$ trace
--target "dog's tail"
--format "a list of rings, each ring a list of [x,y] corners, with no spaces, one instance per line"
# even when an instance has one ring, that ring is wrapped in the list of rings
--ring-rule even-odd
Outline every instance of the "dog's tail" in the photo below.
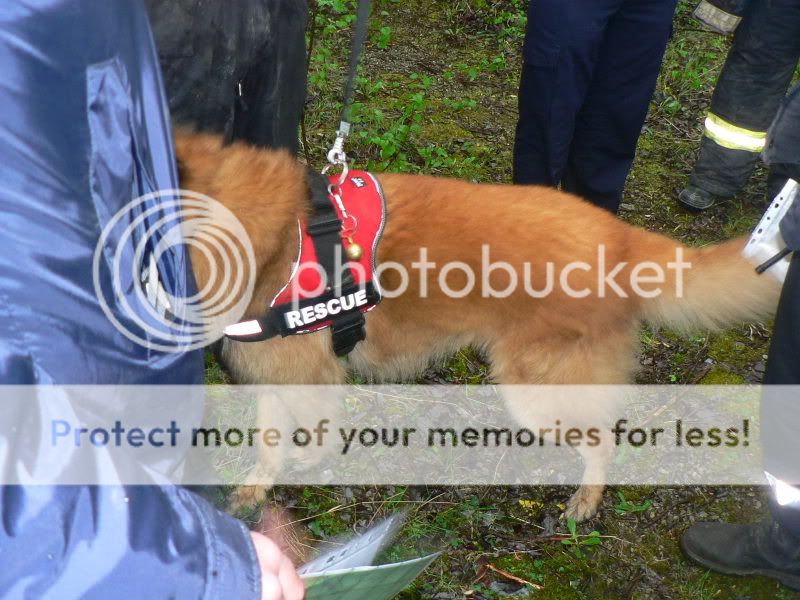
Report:
[[[744,322],[760,321],[772,315],[776,309],[781,287],[777,280],[769,274],[760,275],[755,272],[754,265],[740,254],[748,238],[742,237],[715,246],[702,248],[687,248],[658,235],[658,240],[651,238],[645,244],[659,256],[654,260],[668,272],[666,289],[659,296],[642,300],[643,317],[654,324],[662,324],[681,330],[703,329],[712,330]],[[675,264],[682,259],[687,263],[686,268],[679,272],[677,268],[669,268],[670,263]]]

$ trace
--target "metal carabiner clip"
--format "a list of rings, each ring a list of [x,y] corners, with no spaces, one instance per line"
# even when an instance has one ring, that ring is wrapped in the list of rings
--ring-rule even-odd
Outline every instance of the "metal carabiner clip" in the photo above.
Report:
[[[350,123],[343,121],[340,123],[336,138],[333,145],[327,154],[328,164],[322,169],[322,174],[326,174],[333,167],[342,167],[342,172],[339,179],[338,185],[342,185],[346,179],[349,171],[347,156],[344,150],[344,142],[350,131]]]
[[[339,177],[339,179],[335,186],[337,188],[343,184],[346,180],[349,172],[349,165],[347,161],[343,160],[342,162],[332,163],[329,164],[324,167],[321,172],[323,175],[327,175],[330,170],[335,167],[341,167],[342,171]]]

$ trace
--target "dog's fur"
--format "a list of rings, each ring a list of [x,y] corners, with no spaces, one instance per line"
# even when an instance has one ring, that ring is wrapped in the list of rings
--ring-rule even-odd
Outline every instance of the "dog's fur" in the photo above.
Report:
[[[650,260],[665,268],[681,244],[669,238],[628,225],[607,212],[566,193],[545,187],[478,184],[449,179],[395,174],[379,174],[387,203],[388,220],[378,251],[378,262],[396,261],[413,273],[407,293],[386,300],[366,317],[367,338],[349,355],[349,368],[373,381],[413,380],[433,359],[445,357],[468,344],[481,349],[490,361],[494,381],[510,384],[628,384],[634,371],[638,328],[643,320],[680,329],[717,327],[762,318],[774,311],[780,287],[769,277],[760,277],[740,254],[745,239],[736,239],[712,248],[684,248],[685,257],[693,266],[685,273],[683,297],[675,295],[674,270],[668,269],[664,293],[654,299],[641,298],[629,288],[630,268]],[[256,287],[247,317],[259,317],[274,295],[286,282],[297,251],[297,219],[307,216],[310,206],[303,166],[289,155],[236,144],[223,148],[218,137],[178,132],[175,141],[182,168],[183,187],[212,196],[229,208],[243,223],[252,241],[257,261]],[[419,276],[410,264],[419,259],[419,247],[427,247],[429,260],[439,265],[452,261],[467,263],[480,278],[482,244],[489,244],[491,261],[506,261],[516,268],[522,282],[523,263],[530,262],[534,289],[542,289],[546,263],[553,263],[557,274],[568,263],[582,261],[592,266],[593,272],[573,271],[568,280],[574,289],[597,286],[597,245],[605,244],[607,265],[627,264],[616,279],[628,296],[570,298],[557,285],[548,297],[532,299],[521,287],[506,298],[481,298],[479,285],[466,298],[449,298],[437,285],[438,270],[428,273],[427,297],[421,298]],[[237,383],[337,384],[345,382],[346,366],[333,355],[329,330],[315,334],[255,343],[224,342],[221,354]],[[602,487],[583,485],[568,504],[568,515],[581,519],[597,511]],[[207,279],[208,266],[205,257],[192,253],[193,268],[201,287]],[[498,269],[490,277],[494,289],[504,289],[509,276]],[[452,289],[461,289],[467,280],[457,269],[446,280]],[[397,288],[396,272],[388,271],[381,283],[389,289]],[[592,457],[584,455],[589,471]]]

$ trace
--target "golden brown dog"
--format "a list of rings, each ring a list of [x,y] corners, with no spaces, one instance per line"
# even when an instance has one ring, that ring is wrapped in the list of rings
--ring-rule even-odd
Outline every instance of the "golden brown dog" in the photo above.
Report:
[[[395,174],[379,174],[387,204],[387,224],[378,251],[378,262],[393,261],[413,272],[412,262],[420,260],[420,247],[426,247],[429,261],[441,265],[455,260],[467,264],[480,277],[485,244],[493,260],[511,264],[522,282],[525,268],[529,268],[531,289],[544,290],[547,269],[568,273],[567,286],[556,284],[548,295],[533,298],[521,285],[506,297],[485,297],[478,285],[465,297],[453,298],[442,290],[434,270],[425,278],[411,277],[407,291],[397,298],[387,298],[366,317],[367,338],[349,355],[347,366],[333,355],[329,331],[256,343],[224,342],[221,354],[237,383],[343,384],[348,368],[373,381],[413,380],[431,361],[469,345],[479,348],[490,360],[494,381],[511,384],[628,384],[634,371],[638,329],[643,321],[684,329],[694,327],[707,329],[767,317],[774,309],[780,287],[770,278],[756,275],[752,265],[740,256],[745,240],[737,239],[711,248],[683,248],[678,241],[628,225],[608,213],[573,196],[545,187],[478,184],[449,179]],[[254,247],[257,265],[256,289],[247,317],[259,317],[274,295],[286,282],[297,251],[297,220],[305,218],[311,208],[302,165],[287,154],[235,144],[223,148],[218,137],[178,132],[176,144],[183,175],[182,186],[214,197],[230,209],[244,225]],[[602,486],[584,484],[571,499],[566,514],[579,519],[593,515],[600,503]],[[650,262],[659,265],[667,276],[659,286],[641,285],[647,291],[662,289],[657,297],[644,297],[630,284],[638,265]],[[605,247],[604,262],[610,267],[621,264],[614,279],[627,297],[612,293],[599,297],[599,246]],[[487,276],[493,290],[504,290],[511,280],[508,272],[497,269]],[[463,271],[454,268],[445,280],[451,289],[460,290],[469,282]],[[191,256],[199,285],[205,283],[208,266],[203,256]],[[690,267],[680,276],[668,266],[680,248]],[[396,273],[389,270],[380,280],[385,289],[395,289],[399,283]],[[603,471],[603,460],[584,454],[588,470]],[[565,288],[590,291],[585,297],[574,297]],[[427,283],[426,298],[419,291]]]

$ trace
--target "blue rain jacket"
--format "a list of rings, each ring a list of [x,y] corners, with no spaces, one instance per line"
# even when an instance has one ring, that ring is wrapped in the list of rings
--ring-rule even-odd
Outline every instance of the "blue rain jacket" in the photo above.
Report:
[[[0,310],[0,384],[128,384],[203,383],[202,353],[163,353],[137,345],[119,333],[99,307],[92,285],[92,256],[101,231],[108,219],[135,197],[154,190],[178,187],[168,113],[147,16],[140,0],[3,0],[0,4]],[[260,592],[259,568],[246,528],[190,492],[176,487],[0,487],[0,598],[257,598]],[[177,248],[159,265],[164,287],[180,296],[194,290],[186,253]],[[9,439],[0,439],[0,468],[14,468],[2,462]]]

